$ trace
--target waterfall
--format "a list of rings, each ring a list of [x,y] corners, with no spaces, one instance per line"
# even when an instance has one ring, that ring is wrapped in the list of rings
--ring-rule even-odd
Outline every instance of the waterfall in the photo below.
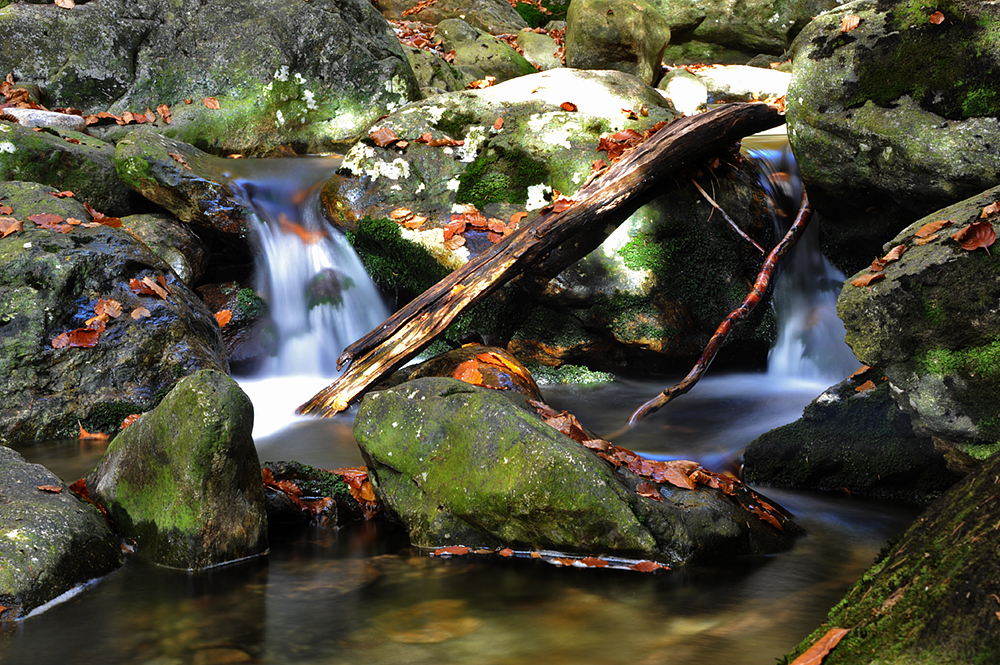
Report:
[[[277,335],[277,352],[266,360],[257,376],[241,380],[241,385],[255,404],[255,437],[264,435],[291,423],[293,410],[337,376],[336,360],[345,347],[383,322],[391,312],[345,236],[326,221],[321,208],[320,191],[339,166],[341,159],[321,157],[226,160],[218,168],[238,199],[247,209],[251,238],[256,250],[255,288],[268,303]]]
[[[815,212],[806,231],[780,267],[773,294],[773,304],[778,324],[778,338],[768,357],[768,373],[776,378],[800,379],[823,382],[828,385],[842,381],[861,365],[845,342],[846,331],[836,312],[836,304],[845,276],[824,257],[819,246],[818,216]],[[776,238],[783,236],[793,221],[801,200],[802,186],[791,150],[785,136],[772,136],[763,141],[749,140],[744,142],[745,150],[757,163],[761,172],[761,181],[768,193],[775,222]]]

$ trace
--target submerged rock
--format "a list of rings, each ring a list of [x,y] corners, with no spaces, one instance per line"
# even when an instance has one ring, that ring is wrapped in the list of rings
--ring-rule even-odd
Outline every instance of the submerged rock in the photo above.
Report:
[[[0,572],[0,620],[7,621],[21,618],[34,609],[87,581],[106,574],[121,565],[122,555],[120,545],[97,508],[81,500],[52,473],[40,465],[27,463],[18,453],[4,446],[0,446]]]
[[[920,436],[937,436],[979,447],[981,456],[994,451],[1000,435],[1000,405],[995,397],[1000,393],[1000,313],[995,305],[1000,299],[1000,273],[997,256],[984,249],[966,250],[950,236],[974,224],[993,229],[1000,215],[983,211],[1000,199],[1000,186],[934,213],[910,225],[885,246],[884,251],[899,245],[907,249],[898,261],[887,263],[880,279],[867,286],[854,286],[849,278],[838,299],[838,312],[847,329],[847,340],[858,359],[884,373],[892,384],[891,394],[903,411],[910,415],[914,429]],[[924,238],[916,236],[923,225],[939,221],[953,222]],[[853,280],[871,273],[862,271]]]
[[[847,274],[859,270],[892,237],[913,220],[997,184],[1000,163],[1000,42],[995,33],[996,9],[987,3],[963,0],[940,6],[945,20],[937,24],[928,20],[937,5],[899,0],[859,0],[818,16],[797,38],[791,50],[794,64],[788,95],[788,132],[802,178],[816,211],[822,216],[824,252]],[[857,28],[844,32],[840,22],[849,14],[860,18]]]
[[[41,439],[76,437],[81,422],[88,431],[116,432],[125,416],[150,410],[179,377],[204,368],[228,370],[218,323],[201,301],[158,256],[124,228],[62,224],[53,230],[29,220],[29,216],[44,214],[90,223],[91,217],[77,199],[53,197],[53,188],[30,183],[0,182],[1,203],[12,208],[11,216],[23,222],[23,229],[0,239],[0,382],[0,443],[7,445]],[[88,328],[99,300],[113,300],[122,307],[119,316],[108,318],[92,347],[62,346],[55,340],[65,333]],[[167,297],[137,293],[129,282],[147,279],[167,287]]]
[[[138,554],[157,564],[180,569],[201,569],[266,553],[268,546],[261,468],[251,435],[253,420],[253,404],[232,378],[220,372],[205,369],[182,380],[153,411],[143,415],[113,440],[97,468],[86,479],[92,499],[104,506],[122,538],[133,540]]]
[[[690,490],[665,485],[658,490],[662,503],[636,494],[639,478],[628,473],[619,474],[590,450],[562,434],[523,407],[524,397],[443,378],[423,378],[365,396],[355,422],[355,434],[368,464],[370,478],[384,510],[407,527],[413,544],[426,547],[452,545],[523,548],[650,558],[669,564],[725,559],[740,555],[773,552],[787,548],[798,529],[789,521],[782,532],[751,515],[734,498],[703,486]]]
[[[767,432],[748,444],[743,455],[746,482],[767,486],[840,491],[884,500],[923,504],[938,496],[976,467],[974,460],[945,440],[917,437],[912,430],[909,417],[898,409],[890,394],[892,386],[873,371],[831,387],[807,406],[799,420]],[[878,381],[869,385],[869,375]]]

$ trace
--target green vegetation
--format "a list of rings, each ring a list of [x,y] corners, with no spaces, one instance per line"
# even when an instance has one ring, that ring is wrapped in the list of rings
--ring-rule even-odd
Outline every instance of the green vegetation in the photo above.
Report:
[[[543,27],[551,21],[565,21],[569,5],[569,0],[561,2],[552,0],[519,0],[514,8],[531,28]],[[545,13],[539,8],[545,8]]]
[[[440,265],[427,250],[404,240],[398,225],[387,218],[374,219],[366,217],[359,221],[356,231],[347,232],[347,237],[359,255],[367,271],[381,288],[393,294],[398,302],[405,303],[437,282],[448,274],[447,269]]]
[[[614,376],[610,373],[592,370],[584,366],[567,364],[556,367],[532,363],[527,366],[533,377],[539,385],[596,384],[613,382]]]
[[[506,202],[522,206],[527,200],[529,187],[544,181],[546,177],[546,170],[544,165],[534,160],[526,153],[510,150],[500,147],[491,147],[478,156],[459,178],[460,183],[455,199],[456,203],[471,203],[481,210],[487,203],[498,202]]]
[[[269,307],[266,301],[262,298],[252,289],[244,288],[237,293],[235,311],[234,313],[238,319],[244,320],[255,319],[267,316],[269,313]]]

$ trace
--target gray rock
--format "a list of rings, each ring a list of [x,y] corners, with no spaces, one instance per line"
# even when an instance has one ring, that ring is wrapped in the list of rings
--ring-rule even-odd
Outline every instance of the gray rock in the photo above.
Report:
[[[662,91],[666,98],[670,100],[678,110],[686,115],[693,115],[700,109],[704,108],[708,101],[709,96],[706,82],[699,77],[684,69],[673,69],[666,72],[658,84],[657,89]]]
[[[86,131],[86,122],[82,116],[34,109],[12,108],[6,108],[2,112],[17,118],[20,125],[30,128],[39,127],[49,127],[84,132]]]
[[[927,18],[934,8],[913,9],[910,3],[860,0],[819,16],[797,37],[792,50],[794,66],[788,96],[788,132],[810,200],[823,219],[824,246],[827,254],[846,273],[856,272],[905,226],[918,218],[996,185],[1000,177],[1000,119],[1000,85],[994,73],[1000,69],[1000,44],[988,24],[996,19],[994,10],[980,2],[957,2],[944,23],[933,25]],[[842,33],[840,23],[848,13],[861,18],[856,29]]]
[[[378,9],[386,19],[414,20],[433,25],[437,25],[446,19],[461,19],[476,28],[494,35],[503,34],[515,34],[528,25],[506,0],[452,0],[430,4],[417,12],[403,17],[402,13],[417,6],[420,0],[379,0]]]
[[[699,70],[696,75],[705,83],[709,98],[714,102],[755,101],[765,99],[775,99],[786,95],[790,79],[789,73],[749,66],[731,65],[710,67]]]
[[[571,68],[597,70],[612,69],[631,74],[648,84],[655,85],[661,76],[661,65],[663,52],[670,40],[671,32],[665,20],[644,0],[626,4],[608,0],[591,0],[571,3],[568,11],[565,41],[566,65]]]
[[[191,288],[195,287],[209,266],[209,247],[189,226],[179,221],[171,215],[159,213],[150,213],[123,217],[123,224],[130,229],[151,249],[172,268],[179,278]]]
[[[119,179],[113,161],[114,147],[86,134],[68,130],[52,130],[37,132],[17,124],[0,122],[0,146],[7,146],[0,149],[0,180],[35,182],[51,186],[60,191],[72,190],[78,199],[89,203],[96,209],[110,216],[122,216],[148,208],[150,204],[130,189]]]
[[[406,47],[406,53],[410,64],[419,83],[422,95],[425,99],[444,92],[451,92],[465,89],[475,78],[459,69],[439,56],[427,50],[414,47]]]
[[[997,361],[1000,319],[995,303],[1000,301],[1000,275],[996,268],[996,257],[983,249],[965,250],[949,236],[976,221],[991,227],[998,218],[995,214],[982,218],[984,208],[1000,199],[1000,186],[929,215],[907,227],[885,247],[900,245],[909,247],[900,260],[886,265],[883,279],[861,288],[846,282],[838,301],[838,312],[847,330],[847,340],[858,359],[885,374],[893,386],[893,398],[911,418],[916,433],[976,444],[991,452],[1000,436],[1000,406],[994,398],[1000,389],[1000,366]],[[923,224],[950,219],[955,223],[940,230],[929,243],[918,245],[914,234]]]
[[[0,443],[7,445],[33,440],[77,436],[79,421],[90,431],[115,432],[126,416],[148,410],[181,376],[205,368],[228,370],[217,321],[199,300],[160,258],[124,228],[75,226],[65,233],[40,227],[27,217],[40,212],[90,222],[90,216],[77,200],[53,198],[54,189],[32,183],[0,182],[0,195],[25,228],[0,239],[0,412]],[[99,298],[119,301],[123,314],[109,320],[93,348],[53,348],[53,340],[63,333],[86,327]],[[129,281],[162,276],[170,292],[167,298],[135,294]],[[150,316],[134,318],[129,314],[142,305]]]
[[[98,509],[70,492],[58,477],[40,465],[27,463],[19,453],[0,445],[0,558],[3,562],[0,572],[0,619],[7,621],[18,619],[75,587],[110,572],[122,564],[122,549]],[[43,486],[62,488],[59,493],[38,489]]]
[[[534,66],[507,43],[497,39],[487,32],[476,28],[460,19],[445,19],[438,24],[437,33],[442,40],[442,46],[447,51],[455,51],[453,66],[472,80],[481,80],[491,75],[499,82],[538,72]]]
[[[562,62],[557,56],[558,45],[554,39],[548,35],[531,31],[522,31],[517,33],[517,43],[523,52],[524,57],[541,71],[545,71],[564,66]]]
[[[229,375],[206,369],[182,379],[154,410],[143,415],[113,440],[97,468],[86,478],[91,497],[103,505],[123,538],[134,540],[137,554],[163,566],[184,569],[200,569],[267,553],[267,524],[260,464],[252,438],[253,408],[249,399]]]
[[[396,36],[368,0],[315,0],[304,3],[277,3],[264,0],[237,2],[230,0],[144,0],[138,3],[121,0],[82,3],[69,12],[53,4],[10,4],[0,17],[0,29],[6,37],[0,59],[0,70],[13,73],[16,81],[42,84],[52,107],[76,107],[87,113],[139,111],[165,104],[170,107],[173,123],[156,122],[161,131],[217,154],[240,152],[265,153],[277,145],[290,144],[300,153],[326,152],[361,135],[377,117],[419,96],[417,85]],[[204,97],[217,97],[221,108],[212,110],[200,102]],[[105,131],[114,139],[129,130],[111,124]]]
[[[612,466],[513,402],[514,396],[451,379],[423,378],[365,396],[355,422],[355,432],[381,505],[409,529],[412,543],[426,547],[459,544],[470,546],[507,547],[651,558],[671,565],[776,551],[787,547],[796,528],[788,521],[783,533],[753,517],[732,497],[706,487],[687,491],[666,484],[659,488],[662,503],[636,494],[637,478],[626,472],[616,473]]]

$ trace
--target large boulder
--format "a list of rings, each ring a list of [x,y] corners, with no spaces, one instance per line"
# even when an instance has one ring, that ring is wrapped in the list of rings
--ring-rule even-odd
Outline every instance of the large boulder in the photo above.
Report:
[[[353,428],[369,467],[369,475],[382,507],[408,528],[413,544],[424,547],[454,545],[521,548],[648,558],[672,565],[778,551],[787,547],[797,530],[793,522],[785,522],[783,532],[755,517],[733,497],[701,485],[692,491],[665,484],[656,489],[660,501],[639,494],[640,479],[623,466],[616,470],[590,450],[567,437],[524,408],[524,396],[485,388],[448,378],[422,378],[364,396]]]
[[[154,410],[141,416],[112,441],[100,463],[86,480],[91,497],[106,509],[121,537],[133,541],[138,555],[158,564],[179,569],[200,569],[266,553],[268,545],[261,467],[252,438],[253,405],[233,379],[219,371],[205,370],[182,379]]]
[[[436,33],[441,42],[441,46],[446,52],[453,53],[452,65],[471,80],[485,80],[487,76],[492,76],[498,83],[524,75],[536,73],[538,70],[511,46],[505,42],[494,37],[486,31],[478,29],[460,18],[442,20],[438,25]]]
[[[927,216],[904,229],[885,248],[901,245],[908,248],[898,261],[886,264],[882,278],[863,287],[846,282],[838,301],[838,312],[847,329],[847,340],[858,359],[886,374],[893,387],[892,396],[909,416],[917,433],[988,446],[993,451],[1000,436],[1000,408],[995,397],[1000,391],[1000,313],[995,305],[1000,299],[1000,274],[996,256],[985,249],[965,249],[950,236],[976,223],[983,230],[991,229],[1000,216],[985,209],[1000,200],[1000,186]],[[933,234],[921,230],[925,224],[941,221],[953,222]],[[873,275],[865,270],[853,279]]]
[[[884,243],[915,219],[1000,183],[1000,119],[1000,41],[995,32],[996,10],[990,4],[961,0],[942,7],[943,23],[929,20],[937,5],[897,1],[859,0],[819,16],[800,33],[792,47],[793,69],[788,95],[788,133],[802,177],[816,211],[823,217],[824,250],[844,272],[855,272],[868,262]],[[850,14],[860,18],[857,28],[844,32],[840,22]]]
[[[316,0],[306,3],[279,3],[263,0],[236,3],[231,0],[152,0],[136,3],[117,0],[79,4],[71,12],[52,4],[16,2],[0,9],[0,30],[6,36],[0,55],[0,71],[12,72],[16,81],[38,83],[48,94],[49,107],[75,107],[87,113],[137,111],[168,105],[173,123],[158,122],[161,131],[219,154],[248,151],[260,154],[280,144],[290,144],[300,152],[323,152],[358,137],[379,116],[419,96],[417,85],[396,36],[368,0]],[[208,96],[218,99],[219,108],[210,108],[200,101]],[[124,130],[111,124],[115,136]]]
[[[188,224],[181,222],[171,215],[162,213],[128,215],[122,219],[123,224],[139,237],[150,249],[171,266],[174,271],[188,286],[193,288],[201,279],[208,268],[210,258],[209,245],[197,235]]]
[[[52,129],[45,131],[34,131],[22,125],[0,121],[0,142],[9,147],[0,150],[0,180],[35,182],[51,186],[60,191],[71,190],[81,200],[89,203],[96,209],[108,215],[123,216],[151,206],[119,179],[114,164],[114,147],[86,134],[66,129]]]
[[[577,0],[570,4],[566,19],[565,53],[567,66],[572,68],[598,70],[611,69],[631,74],[648,84],[655,85],[660,78],[662,54],[670,40],[670,29],[665,21],[646,0],[620,4],[614,0]]]
[[[628,74],[614,71],[585,71],[562,68],[519,78],[486,89],[450,93],[410,105],[373,127],[373,140],[360,142],[346,155],[342,172],[328,183],[323,192],[330,219],[347,230],[371,275],[382,287],[404,299],[415,296],[491,244],[489,230],[470,227],[445,243],[446,229],[454,214],[470,204],[503,226],[518,212],[532,214],[552,200],[555,190],[572,195],[591,175],[593,161],[609,157],[598,148],[602,138],[628,128],[640,133],[677,114],[657,92]],[[745,298],[762,264],[762,255],[737,235],[694,187],[684,183],[638,211],[605,241],[607,230],[592,245],[604,244],[528,300],[522,290],[486,301],[448,333],[453,343],[472,330],[492,345],[523,339],[513,351],[519,358],[554,365],[571,362],[616,372],[640,366],[650,371],[671,367],[696,355],[722,319]],[[754,168],[734,155],[705,188],[714,188],[714,198],[747,233],[768,245],[773,224]],[[743,353],[762,360],[772,340],[766,308],[762,308],[737,337]],[[374,139],[381,135],[407,140],[405,148],[394,142],[379,146]],[[433,145],[415,140],[427,134],[447,145]],[[445,137],[464,143],[449,145]]]
[[[0,606],[0,620],[9,621],[23,617],[34,609],[87,581],[111,572],[121,564],[122,552],[118,541],[111,532],[106,521],[96,507],[81,500],[52,473],[40,465],[27,463],[18,453],[4,446],[0,446],[0,546]]]
[[[930,506],[903,535],[883,549],[878,559],[831,610],[823,625],[816,628],[787,658],[788,663],[835,627],[849,629],[837,646],[822,658],[823,665],[909,665],[914,663],[953,664],[1000,662],[1000,633],[997,629],[998,611],[995,578],[1000,561],[1000,504],[997,500],[997,479],[1000,475],[1000,456],[965,478]]]
[[[81,203],[72,198],[54,198],[52,188],[31,183],[0,182],[0,204],[11,209],[9,216],[21,222],[24,230],[8,232],[0,241],[0,426],[0,444],[78,435],[80,422],[90,431],[114,432],[126,416],[151,409],[180,377],[203,368],[228,371],[217,321],[198,298],[163,261],[126,229],[92,224],[90,216]],[[93,347],[59,346],[58,339],[76,343],[71,337],[93,337],[93,333],[73,332],[97,326],[95,307],[100,300],[118,302],[122,314],[108,318]],[[61,223],[50,229],[28,219],[36,213],[85,222],[74,226]],[[145,295],[137,284],[145,278],[167,287],[167,296]]]
[[[479,29],[494,35],[503,34],[516,34],[528,25],[507,0],[449,0],[445,2],[425,2],[421,0],[379,0],[378,9],[387,20],[414,20],[434,25],[450,19],[460,19]]]

